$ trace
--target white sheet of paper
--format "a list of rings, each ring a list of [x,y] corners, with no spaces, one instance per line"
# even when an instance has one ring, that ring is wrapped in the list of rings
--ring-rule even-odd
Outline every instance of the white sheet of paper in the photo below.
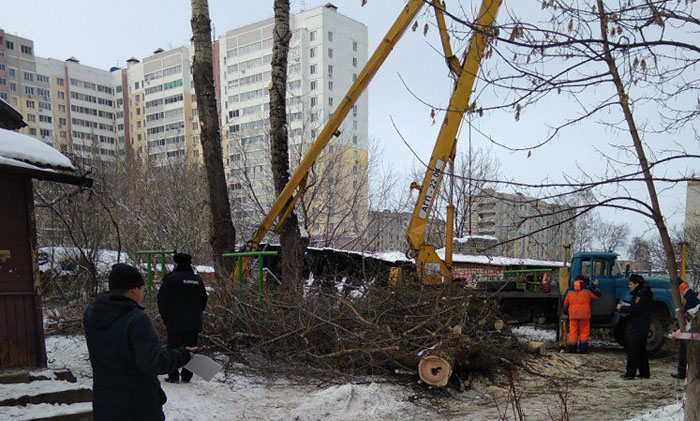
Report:
[[[209,382],[222,367],[219,363],[204,355],[199,354],[195,354],[190,360],[184,367],[200,377]]]

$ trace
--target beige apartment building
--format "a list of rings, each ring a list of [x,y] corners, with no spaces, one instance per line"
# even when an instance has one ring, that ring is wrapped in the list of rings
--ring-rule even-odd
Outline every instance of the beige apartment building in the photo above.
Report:
[[[473,198],[471,216],[474,235],[491,236],[496,237],[499,242],[510,241],[501,245],[500,255],[505,256],[543,260],[558,260],[561,256],[561,245],[571,244],[575,227],[573,220],[566,221],[573,216],[573,210],[564,206],[548,203],[544,201],[518,194],[506,194],[489,189]]]
[[[0,28],[0,96],[24,115],[28,125],[23,131],[52,145],[85,166],[139,163],[148,167],[160,167],[175,163],[202,164],[200,132],[191,66],[193,52],[189,45],[165,50],[158,48],[149,57],[126,59],[126,67],[103,70],[81,64],[75,56],[64,60],[35,57],[33,40],[4,33]],[[270,162],[269,111],[273,19],[267,19],[227,32],[213,43],[215,82],[222,129],[222,149],[234,220],[242,236],[250,234],[257,226],[275,199]],[[367,61],[367,26],[341,14],[330,4],[301,12],[290,17],[293,34],[290,47],[287,98],[290,166],[294,170]],[[368,223],[368,97],[366,93],[359,100],[308,176],[306,193],[297,206],[300,223],[309,236],[311,245],[350,248],[359,248]]]

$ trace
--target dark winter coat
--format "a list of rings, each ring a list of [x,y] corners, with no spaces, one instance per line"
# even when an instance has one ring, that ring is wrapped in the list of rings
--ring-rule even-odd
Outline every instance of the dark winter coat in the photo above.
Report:
[[[202,315],[207,303],[207,295],[203,281],[190,267],[183,268],[177,267],[174,271],[167,274],[164,278],[158,294],[158,310],[168,330],[174,332],[200,332],[202,328]]]
[[[190,358],[190,352],[183,348],[164,350],[161,346],[149,317],[137,303],[130,299],[108,291],[100,296],[87,307],[84,316],[84,325],[88,349],[93,372],[93,412],[95,421],[110,420],[163,420],[162,404],[166,402],[166,397],[160,386],[157,375],[167,373],[186,364]]]
[[[639,285],[632,293],[632,298],[630,306],[622,306],[619,311],[623,314],[629,314],[626,326],[627,333],[631,335],[642,335],[646,337],[650,326],[652,315],[652,305],[653,293],[645,282]]]

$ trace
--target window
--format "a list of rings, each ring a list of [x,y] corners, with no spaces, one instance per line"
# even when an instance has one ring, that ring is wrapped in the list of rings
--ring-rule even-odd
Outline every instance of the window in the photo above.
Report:
[[[333,32],[329,31],[328,34],[328,41],[331,41],[332,43],[333,39]]]
[[[36,119],[35,115],[31,114],[27,114],[27,118],[29,122],[35,122],[36,120]]]
[[[328,77],[332,77],[333,73],[333,67],[332,65],[328,65]]]
[[[15,92],[17,91],[17,87],[16,83],[12,82],[10,82],[10,90],[11,92]]]
[[[37,81],[40,82],[44,83],[48,83],[50,82],[50,78],[47,76],[42,75],[38,74],[37,75]]]
[[[4,78],[0,78],[0,85],[7,85],[7,80]]]
[[[37,133],[35,128],[30,128],[29,130],[29,134],[32,136],[36,136]]]
[[[60,86],[64,86],[64,79],[62,78],[57,78],[57,85]]]
[[[59,112],[63,113],[67,112],[66,111],[65,105],[59,104],[58,108]]]
[[[358,140],[357,135],[353,135],[353,145],[357,145]]]
[[[8,100],[8,94],[5,92],[0,92],[0,98],[1,98],[6,101]]]
[[[8,69],[8,74],[11,79],[15,79],[16,76],[15,69],[11,68]]]
[[[29,81],[32,82],[33,80],[33,74],[28,72],[24,72],[23,74],[24,78],[25,81]]]
[[[310,84],[310,90],[316,90],[317,88],[317,81],[311,81]]]
[[[34,88],[29,86],[25,86],[25,94],[29,96],[33,96],[34,94]]]
[[[309,55],[311,58],[315,57],[316,53],[316,48],[314,47],[315,48],[310,48]]]
[[[64,126],[67,124],[66,119],[64,118],[59,118],[59,125]]]
[[[357,116],[357,105],[353,105],[352,110],[354,118],[355,117]]]
[[[330,97],[328,99],[328,105],[332,107],[333,105],[333,99],[334,98]]]
[[[353,120],[353,129],[356,130],[357,130],[358,126],[358,124],[357,120]]]
[[[315,41],[316,37],[316,31],[311,31],[309,35],[310,42],[311,41]]]
[[[32,48],[28,46],[22,45],[21,46],[21,52],[27,54],[32,54]]]
[[[353,83],[357,78],[357,74],[355,73],[353,73],[352,78]]]
[[[317,65],[314,64],[310,66],[310,74],[316,74],[317,72]]]
[[[6,69],[6,68],[5,64],[0,63],[0,71],[5,71]]]
[[[333,90],[333,81],[329,81],[328,84],[328,88],[329,90]]]
[[[328,58],[333,58],[333,52],[332,48],[329,48],[328,51]]]
[[[357,160],[358,158],[358,153],[357,151],[353,151],[353,159]]]
[[[59,90],[57,94],[59,99],[65,99],[65,93],[61,91],[60,92]]]
[[[6,40],[5,43],[6,48],[10,50],[14,50],[14,43],[12,41]]]
[[[358,44],[356,40],[355,42],[353,39],[352,43],[352,47],[353,51],[355,51],[356,52],[358,48]]]
[[[352,63],[353,67],[357,67],[358,61],[356,57],[353,57],[352,59]]]
[[[317,97],[311,97],[310,102],[310,106],[313,107],[317,105]]]

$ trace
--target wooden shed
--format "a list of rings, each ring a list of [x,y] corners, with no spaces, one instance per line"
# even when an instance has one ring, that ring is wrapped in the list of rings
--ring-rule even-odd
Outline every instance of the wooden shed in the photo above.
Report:
[[[37,179],[90,187],[93,180],[71,174],[75,169],[69,159],[50,146],[38,140],[14,131],[24,124],[20,114],[18,124],[15,110],[0,100],[0,200],[0,285],[0,369],[14,367],[46,367],[46,361],[40,291],[38,285],[36,254],[36,237],[32,180]]]

